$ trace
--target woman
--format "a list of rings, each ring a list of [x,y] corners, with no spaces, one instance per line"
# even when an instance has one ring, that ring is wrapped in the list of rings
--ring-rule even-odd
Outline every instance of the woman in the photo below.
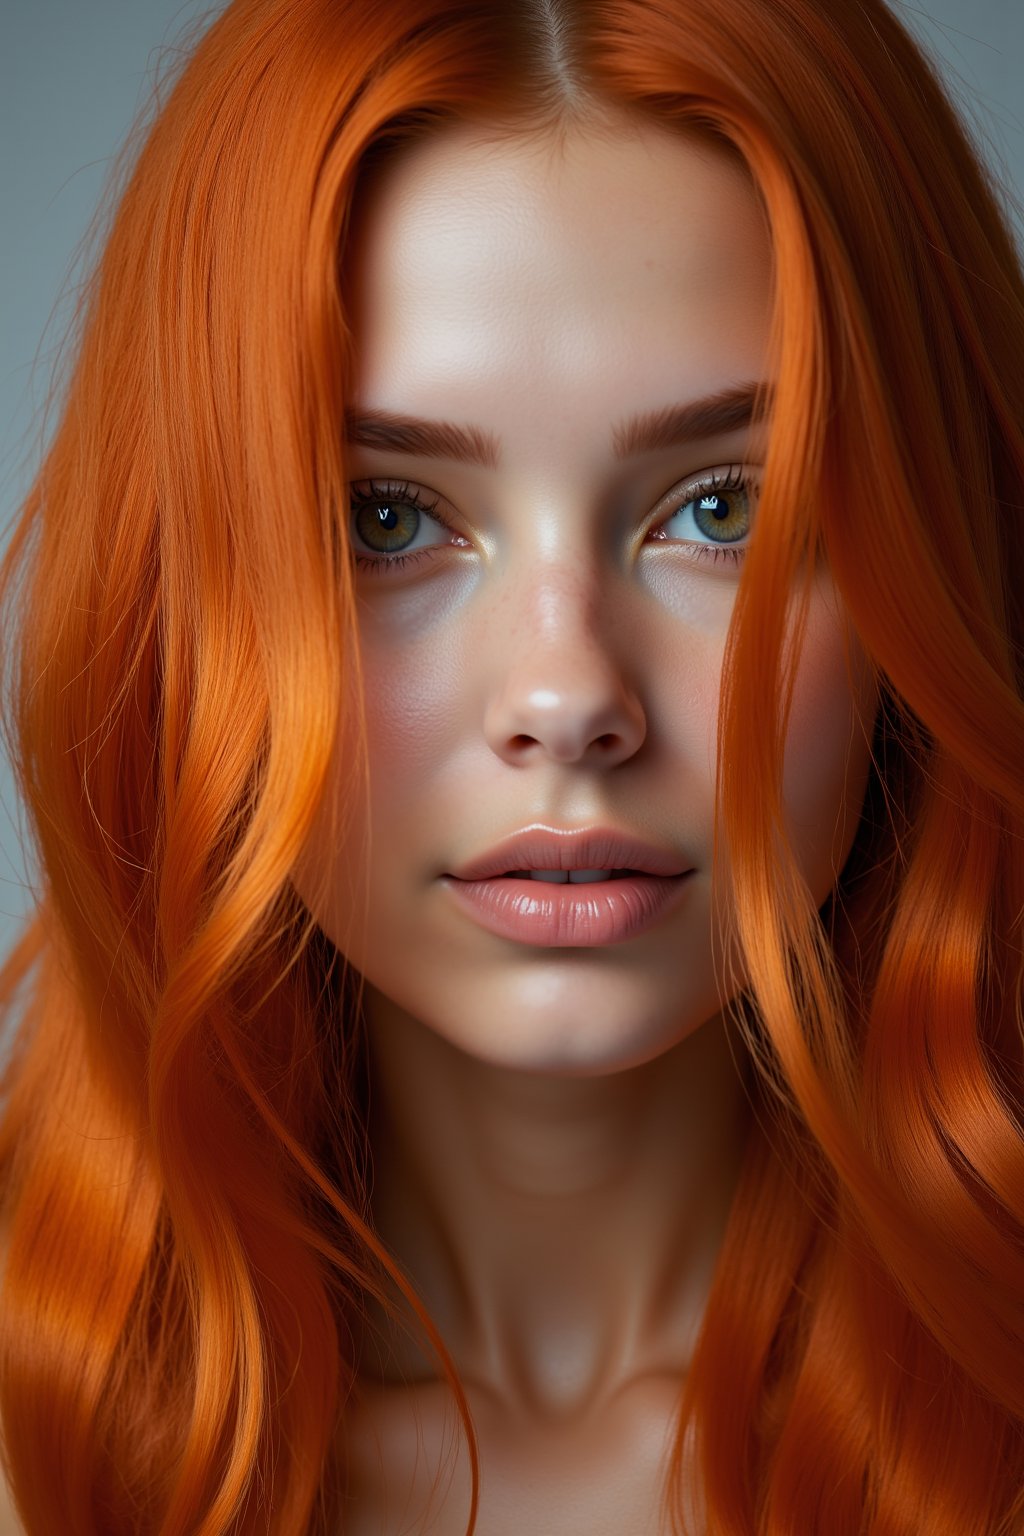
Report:
[[[3,973],[7,1000],[28,980],[2,1122],[6,1267],[0,1396],[9,1475],[27,1533],[93,1533],[636,1532],[795,1532],[1006,1536],[1024,1526],[1024,1171],[1021,1018],[1024,285],[998,205],[920,54],[880,4],[828,16],[811,0],[235,1],[187,62],[128,183],[93,290],[63,421],[16,530],[3,577],[12,637],[11,741],[46,877],[38,916]]]

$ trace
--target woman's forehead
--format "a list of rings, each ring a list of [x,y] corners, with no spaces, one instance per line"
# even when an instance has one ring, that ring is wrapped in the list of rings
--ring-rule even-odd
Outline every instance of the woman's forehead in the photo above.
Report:
[[[619,138],[579,130],[546,147],[532,139],[495,141],[461,125],[407,148],[377,172],[361,203],[347,270],[346,292],[356,343],[359,405],[370,408],[429,414],[440,392],[449,411],[524,410],[524,424],[578,400],[582,411],[610,420],[622,417],[624,405],[651,410],[707,392],[710,384],[759,377],[771,317],[771,247],[759,200],[737,159],[695,138],[632,122]]]
[[[565,263],[579,279],[581,255],[596,279],[626,260],[621,276],[629,289],[656,269],[660,237],[668,234],[678,242],[672,270],[686,260],[695,271],[702,260],[711,268],[733,247],[732,267],[752,243],[756,260],[771,259],[767,224],[749,174],[735,153],[694,133],[676,133],[624,114],[622,134],[613,138],[605,128],[581,127],[554,137],[521,136],[496,139],[469,124],[457,124],[405,146],[377,165],[357,195],[352,216],[349,275],[361,289],[370,278],[413,286],[418,281],[439,289],[492,272],[497,280],[532,256],[538,274],[552,272],[556,283]],[[731,227],[731,241],[716,234],[721,223]],[[566,291],[562,301],[571,302],[579,294]]]

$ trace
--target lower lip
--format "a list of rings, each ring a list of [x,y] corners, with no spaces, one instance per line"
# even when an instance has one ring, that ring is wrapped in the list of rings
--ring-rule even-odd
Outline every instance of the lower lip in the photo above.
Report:
[[[449,875],[442,880],[458,904],[488,932],[515,941],[545,947],[592,947],[621,942],[649,928],[680,900],[694,871],[671,877],[639,875],[595,882],[558,884],[504,876],[478,880],[460,880]]]

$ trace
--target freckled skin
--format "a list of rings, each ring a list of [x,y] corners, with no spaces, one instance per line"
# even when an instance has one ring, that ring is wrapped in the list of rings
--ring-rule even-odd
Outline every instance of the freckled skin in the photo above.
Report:
[[[475,426],[502,440],[497,469],[353,446],[350,479],[406,482],[438,498],[455,535],[426,520],[416,546],[432,553],[398,574],[358,573],[372,786],[369,806],[338,845],[328,836],[330,790],[294,881],[323,927],[365,976],[374,1094],[375,1219],[444,1333],[479,1418],[484,1483],[479,1536],[546,1527],[567,1535],[656,1529],[657,1459],[699,1320],[742,1154],[747,1108],[716,981],[730,923],[730,892],[711,885],[715,731],[721,661],[740,568],[695,561],[684,537],[651,538],[670,513],[665,494],[706,471],[764,464],[763,426],[617,461],[611,431],[622,418],[765,377],[773,266],[764,218],[742,167],[721,149],[627,121],[575,131],[563,142],[486,142],[473,127],[451,128],[404,151],[376,175],[357,208],[347,279],[358,357],[354,405]],[[562,827],[612,823],[671,850],[696,871],[683,904],[648,931],[604,948],[538,948],[489,935],[456,908],[438,876],[535,821]],[[827,897],[852,841],[866,781],[873,696],[848,676],[842,615],[825,571],[814,590],[785,757],[786,804],[805,874],[820,903]],[[377,1529],[385,1493],[395,1516],[425,1498],[437,1457],[415,1469],[409,1410],[419,1409],[434,1447],[444,1400],[430,1357],[398,1339],[389,1359],[371,1367],[353,1431],[353,1530]],[[464,1530],[468,1463],[462,1458],[436,1531]],[[351,895],[367,880],[367,922]]]

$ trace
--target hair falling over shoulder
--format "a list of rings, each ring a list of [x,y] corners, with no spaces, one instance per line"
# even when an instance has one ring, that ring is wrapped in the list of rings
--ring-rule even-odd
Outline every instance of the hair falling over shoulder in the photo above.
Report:
[[[0,1406],[8,1472],[29,1536],[336,1536],[356,1319],[396,1285],[437,1349],[477,1465],[468,1405],[436,1328],[374,1234],[367,1210],[358,991],[288,883],[341,732],[356,806],[366,773],[340,424],[352,362],[345,306],[344,241],[357,176],[367,157],[457,118],[493,119],[509,131],[567,122],[606,102],[731,143],[750,169],[769,219],[776,262],[774,414],[759,514],[771,529],[746,560],[730,636],[719,738],[719,794],[750,981],[736,1010],[755,1065],[759,1110],[681,1406],[665,1509],[680,1532],[683,1431],[693,1430],[710,1536],[1013,1536],[1024,1524],[1024,839],[1024,284],[1002,203],[919,50],[878,0],[249,0],[235,0],[209,27],[174,79],[126,179],[88,292],[62,414],[2,564],[6,729],[40,869],[36,914],[0,974],[9,1027],[0,1136],[5,1267],[0,1322]],[[870,786],[852,853],[830,902],[816,911],[779,828],[786,693],[785,595],[823,554],[882,691]]]

